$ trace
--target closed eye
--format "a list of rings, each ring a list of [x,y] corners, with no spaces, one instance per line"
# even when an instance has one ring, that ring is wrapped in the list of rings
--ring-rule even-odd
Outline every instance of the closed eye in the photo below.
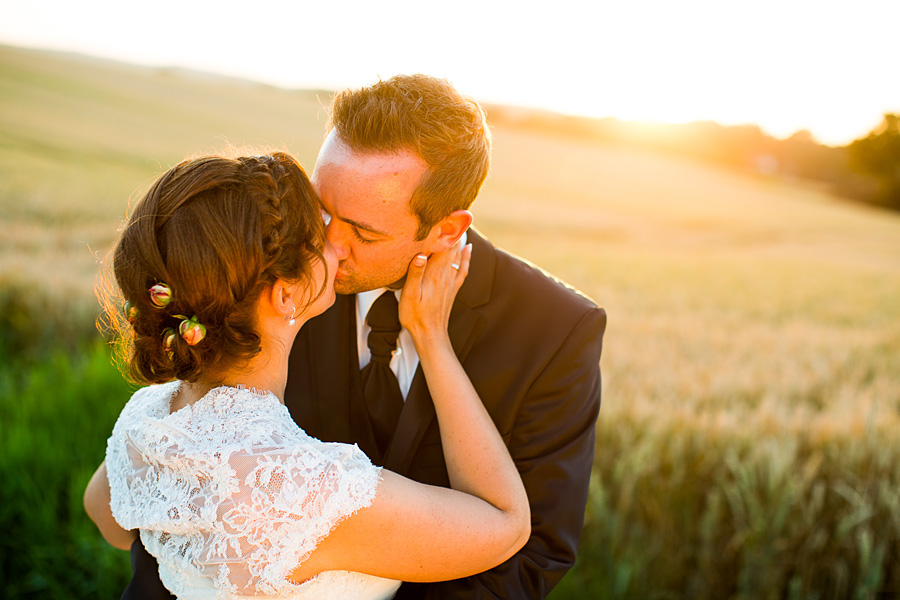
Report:
[[[362,236],[358,228],[354,226],[351,226],[352,231],[354,236],[360,243],[365,244],[370,244],[375,242],[377,240],[368,239]]]
[[[338,216],[337,219],[342,223],[346,223],[350,228],[357,241],[363,244],[371,244],[377,242],[381,238],[386,238],[388,235],[375,230],[371,230],[367,227],[350,219],[342,218]],[[335,217],[325,208],[324,204],[320,204],[320,210],[326,229]],[[365,237],[363,232],[367,235],[375,235],[375,240],[369,237]]]

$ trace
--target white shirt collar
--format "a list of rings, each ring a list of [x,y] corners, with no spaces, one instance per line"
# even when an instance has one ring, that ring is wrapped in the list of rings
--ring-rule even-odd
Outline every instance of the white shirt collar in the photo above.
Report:
[[[402,329],[398,337],[398,347],[391,361],[391,368],[397,376],[404,398],[407,394],[414,374],[418,365],[418,357],[412,337],[407,330]],[[359,364],[361,368],[368,364],[370,357],[367,341],[368,333],[370,329],[365,323],[365,319],[372,305],[379,296],[390,289],[386,287],[356,294],[357,315],[356,322]],[[463,233],[460,243],[464,246],[467,242],[467,233]],[[399,302],[401,295],[401,290],[393,290]]]

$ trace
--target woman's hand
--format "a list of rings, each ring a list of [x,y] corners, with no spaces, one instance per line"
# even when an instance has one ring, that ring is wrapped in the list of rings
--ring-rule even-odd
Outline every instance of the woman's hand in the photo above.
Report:
[[[399,316],[401,323],[410,333],[417,346],[428,340],[439,339],[446,336],[450,313],[456,294],[467,276],[472,250],[471,243],[463,247],[458,244],[443,252],[433,254],[429,257],[418,255],[411,262],[399,304]]]

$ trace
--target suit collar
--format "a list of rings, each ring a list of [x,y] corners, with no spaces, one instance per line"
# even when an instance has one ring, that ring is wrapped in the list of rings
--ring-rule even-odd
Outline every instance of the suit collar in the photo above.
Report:
[[[492,244],[474,228],[470,228],[467,233],[467,241],[472,244],[472,256],[469,273],[458,293],[454,306],[454,310],[461,305],[471,308],[476,308],[485,304],[489,301],[491,296],[496,265],[496,255]]]

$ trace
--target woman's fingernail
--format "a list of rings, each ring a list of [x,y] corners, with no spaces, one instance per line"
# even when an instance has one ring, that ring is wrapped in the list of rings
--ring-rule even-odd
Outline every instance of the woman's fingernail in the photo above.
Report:
[[[425,265],[427,258],[425,255],[420,254],[415,257],[414,262],[416,266],[421,266]]]

